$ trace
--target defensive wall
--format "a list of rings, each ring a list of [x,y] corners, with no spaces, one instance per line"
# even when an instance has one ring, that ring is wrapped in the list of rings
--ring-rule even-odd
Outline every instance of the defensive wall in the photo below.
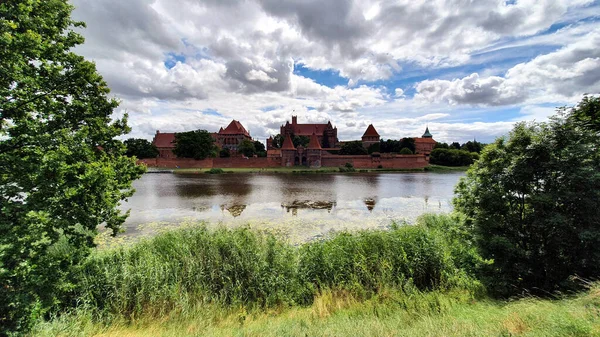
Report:
[[[417,169],[426,167],[429,163],[424,154],[408,155],[383,154],[381,156],[361,155],[321,155],[321,167],[339,167],[343,166],[347,163],[351,163],[356,169],[373,169],[377,168],[402,169]],[[138,163],[143,163],[149,167],[170,168],[274,168],[282,166],[282,157],[260,157],[256,158],[230,157],[228,158],[208,158],[203,160],[199,160],[179,158],[156,158],[139,160]]]

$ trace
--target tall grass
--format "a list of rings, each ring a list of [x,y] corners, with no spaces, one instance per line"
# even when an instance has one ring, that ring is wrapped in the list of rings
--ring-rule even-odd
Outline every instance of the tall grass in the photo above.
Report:
[[[176,316],[188,317],[209,306],[226,311],[242,307],[252,310],[277,310],[298,305],[306,306],[330,292],[346,294],[347,299],[365,300],[387,291],[416,294],[425,291],[444,291],[463,289],[471,296],[481,289],[479,282],[470,276],[470,272],[481,259],[469,246],[469,238],[464,235],[462,218],[432,215],[421,218],[416,225],[395,226],[386,231],[341,232],[326,239],[294,246],[271,234],[246,228],[210,230],[201,224],[171,231],[127,246],[97,251],[82,266],[66,306],[75,309],[77,320],[85,321],[84,316],[94,323],[127,322]]]

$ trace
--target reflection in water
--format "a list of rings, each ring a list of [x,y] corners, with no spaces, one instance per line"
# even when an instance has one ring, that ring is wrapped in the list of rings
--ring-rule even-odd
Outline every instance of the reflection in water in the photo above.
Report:
[[[305,175],[287,174],[236,174],[214,175],[203,174],[185,175],[146,174],[133,184],[136,192],[123,207],[132,211],[125,224],[126,231],[131,234],[139,233],[138,225],[158,222],[179,223],[184,220],[205,220],[213,224],[223,224],[227,226],[236,226],[249,224],[254,227],[275,229],[286,232],[293,240],[303,240],[337,230],[369,228],[387,228],[392,222],[413,221],[421,214],[427,212],[449,212],[452,207],[450,203],[454,186],[463,173],[384,173],[380,174],[309,174]]]

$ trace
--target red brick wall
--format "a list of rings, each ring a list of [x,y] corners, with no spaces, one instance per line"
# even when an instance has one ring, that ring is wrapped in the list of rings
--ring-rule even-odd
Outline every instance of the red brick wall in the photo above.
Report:
[[[232,157],[228,158],[209,158],[202,160],[176,158],[170,159],[164,158],[144,159],[137,162],[143,163],[150,167],[173,168],[256,168],[281,167],[281,158],[269,158],[265,157],[253,158]],[[348,162],[352,163],[355,168],[362,169],[377,168],[380,164],[383,168],[406,169],[413,169],[426,167],[429,164],[424,155],[386,155],[379,157],[372,157],[369,155],[345,156],[335,155],[324,155],[321,159],[321,165],[324,167],[338,167],[343,166]]]
[[[352,164],[355,168],[362,169],[377,168],[380,164],[383,168],[404,169],[413,169],[426,167],[429,164],[424,155],[400,155],[376,157],[372,157],[369,155],[343,156],[331,155],[326,156],[322,156],[321,165],[327,167],[338,167],[343,166],[348,162]]]

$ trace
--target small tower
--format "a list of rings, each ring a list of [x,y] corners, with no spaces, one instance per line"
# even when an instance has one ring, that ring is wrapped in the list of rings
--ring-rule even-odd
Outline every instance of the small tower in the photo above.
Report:
[[[282,157],[281,165],[284,166],[293,166],[294,164],[295,157],[296,153],[296,149],[294,146],[289,134],[285,134],[285,138],[281,148],[281,159]]]
[[[380,136],[371,123],[367,128],[365,132],[362,137],[362,141],[363,147],[368,148],[370,145],[375,144],[380,142]]]
[[[317,136],[314,132],[310,138],[309,143],[307,147],[307,163],[309,167],[313,167],[317,168],[321,167],[322,148],[319,143]]]

